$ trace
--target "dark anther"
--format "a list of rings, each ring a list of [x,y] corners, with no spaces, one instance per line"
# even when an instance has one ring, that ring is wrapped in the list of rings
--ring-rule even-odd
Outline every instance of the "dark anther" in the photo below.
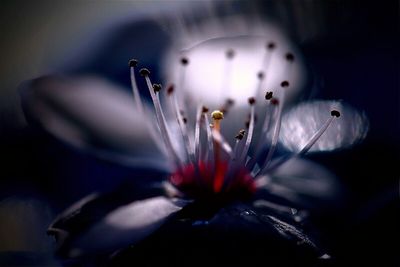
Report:
[[[271,100],[271,104],[276,105],[280,104],[279,103],[279,100],[276,98],[272,98]]]
[[[272,50],[274,49],[276,45],[275,44],[274,42],[269,42],[267,45],[267,49]]]
[[[142,70],[141,68],[139,72],[140,74],[140,75],[144,76],[148,76],[150,73],[150,71],[146,68],[142,68]]]
[[[241,129],[235,137],[236,139],[241,140],[242,140],[245,134],[245,130],[243,129]]]
[[[182,119],[184,124],[188,123],[187,122],[187,118],[183,117],[185,118]]]
[[[268,100],[272,99],[273,95],[273,92],[272,91],[268,91],[267,93],[266,91],[265,98],[267,100]]]
[[[286,59],[290,62],[293,62],[294,60],[294,55],[292,53],[288,53],[285,55]]]
[[[262,80],[264,77],[264,72],[262,71],[258,72],[257,75],[258,79]]]
[[[230,98],[229,97],[226,101],[226,103],[228,106],[232,106],[234,104],[234,100]]]
[[[235,51],[232,49],[228,49],[226,53],[226,57],[229,59],[232,59],[235,55]]]
[[[332,110],[331,112],[331,116],[337,117],[341,117],[339,116],[341,115],[339,111],[335,110]]]
[[[251,105],[255,104],[256,101],[254,97],[252,97],[248,99],[248,103]]]
[[[205,106],[203,106],[202,109],[202,113],[206,113],[210,110]]]
[[[136,67],[138,63],[138,60],[134,59],[130,59],[132,60],[129,60],[129,67]]]
[[[153,84],[153,89],[155,92],[159,92],[161,89],[162,88],[161,84]]]
[[[285,81],[281,82],[281,87],[289,87],[289,82],[288,81]]]
[[[182,57],[181,60],[181,64],[185,66],[188,65],[189,61],[188,58],[184,57]]]
[[[167,94],[170,95],[174,92],[174,85],[172,84],[168,86],[167,90]]]

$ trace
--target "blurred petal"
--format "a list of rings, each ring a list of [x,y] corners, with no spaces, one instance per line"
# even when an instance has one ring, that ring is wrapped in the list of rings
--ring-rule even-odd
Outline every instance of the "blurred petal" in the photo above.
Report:
[[[316,208],[328,203],[330,204],[337,200],[339,189],[339,185],[335,176],[326,169],[317,164],[307,160],[297,158],[293,158],[281,165],[271,174],[262,178],[259,182],[260,187],[265,190],[265,192],[277,198],[278,202],[295,207],[305,207]],[[272,200],[269,196],[267,199]]]
[[[155,231],[173,214],[181,209],[185,204],[184,202],[176,203],[169,199],[161,196],[133,202],[127,205],[119,207],[108,214],[102,219],[96,222],[93,226],[83,233],[74,238],[69,242],[65,242],[61,248],[69,257],[78,257],[87,253],[109,252],[123,247],[128,245],[135,244]]]
[[[315,144],[311,147],[310,151],[328,151],[340,148],[348,147],[359,142],[365,138],[368,131],[369,125],[368,119],[364,113],[360,112],[348,105],[338,101],[314,101],[303,103],[290,110],[283,118],[280,139],[283,145],[291,151],[298,151],[302,149],[313,135],[331,116],[331,110],[339,110],[341,117],[334,119],[332,123],[326,131]]]
[[[249,35],[249,31],[243,35],[222,33],[219,38],[209,39],[204,37],[205,41],[184,51],[171,51],[165,63],[169,65],[165,69],[170,80],[179,81],[182,66],[178,59],[184,55],[188,57],[189,63],[185,70],[185,78],[186,82],[183,86],[187,95],[201,101],[211,108],[218,108],[228,98],[233,99],[236,106],[247,107],[247,98],[254,96],[262,98],[265,92],[258,90],[260,80],[256,75],[262,70],[266,75],[261,84],[261,88],[268,88],[278,96],[280,84],[283,80],[290,80],[291,85],[286,91],[286,100],[290,101],[299,94],[304,84],[305,71],[304,64],[299,53],[276,29],[270,26],[265,26],[262,35]],[[296,60],[290,67],[283,55],[289,52],[295,53]],[[233,49],[234,55],[228,69],[227,65],[226,54],[229,49]],[[276,48],[271,52],[266,52],[266,46],[268,42],[276,43]],[[211,57],[213,61],[209,62]]]
[[[114,160],[143,164],[147,161],[160,164],[160,168],[165,168],[166,163],[161,160],[160,151],[156,148],[146,125],[146,120],[152,120],[142,116],[135,110],[133,98],[130,94],[107,81],[92,77],[78,78],[70,78],[51,76],[47,76],[32,81],[23,85],[21,91],[25,114],[28,119],[39,124],[56,137],[72,145],[95,153],[101,157],[114,158]]]

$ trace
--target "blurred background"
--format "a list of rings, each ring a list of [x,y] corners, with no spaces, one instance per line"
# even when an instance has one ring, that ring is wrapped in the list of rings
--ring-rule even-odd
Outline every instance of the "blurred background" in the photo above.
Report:
[[[0,146],[1,150],[0,191],[0,265],[33,266],[58,265],[52,257],[53,241],[44,234],[48,225],[55,215],[74,201],[93,191],[111,188],[131,176],[129,168],[93,158],[58,142],[44,132],[27,124],[20,103],[18,88],[20,82],[51,73],[89,73],[98,74],[122,85],[129,85],[128,59],[139,52],[144,62],[159,74],[160,64],[159,60],[171,40],[173,28],[177,21],[189,29],[199,19],[227,14],[255,14],[282,27],[302,52],[313,75],[313,81],[319,89],[313,97],[328,99],[342,99],[365,112],[370,120],[370,131],[365,142],[351,149],[331,154],[314,155],[310,157],[326,166],[338,176],[346,188],[343,207],[330,216],[320,218],[319,224],[325,233],[325,244],[339,262],[367,263],[373,260],[384,265],[399,263],[398,252],[391,244],[397,244],[399,204],[399,138],[400,134],[399,35],[399,1],[389,1],[302,0],[232,1],[105,1],[99,0],[41,1],[4,0],[0,5]]]

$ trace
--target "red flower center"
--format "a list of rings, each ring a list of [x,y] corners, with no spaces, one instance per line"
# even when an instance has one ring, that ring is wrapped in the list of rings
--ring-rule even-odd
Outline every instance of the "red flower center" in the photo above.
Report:
[[[218,161],[214,163],[200,161],[197,166],[190,164],[186,165],[171,175],[170,182],[184,194],[185,196],[198,199],[204,199],[217,198],[223,200],[231,200],[247,198],[251,196],[255,191],[256,189],[253,177],[250,174],[247,169],[242,167],[228,171],[228,163],[224,161]]]

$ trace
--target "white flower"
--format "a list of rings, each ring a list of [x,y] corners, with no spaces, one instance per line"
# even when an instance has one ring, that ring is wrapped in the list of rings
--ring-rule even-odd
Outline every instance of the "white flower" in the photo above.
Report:
[[[366,116],[339,101],[309,101],[290,109],[289,103],[298,92],[297,84],[301,79],[303,65],[298,62],[298,54],[288,50],[289,46],[268,38],[247,36],[212,39],[184,51],[179,56],[171,52],[166,60],[168,83],[165,87],[152,81],[150,71],[144,67],[137,71],[138,60],[129,61],[134,98],[111,84],[97,78],[74,78],[44,77],[25,85],[23,93],[26,114],[56,136],[72,145],[86,149],[102,157],[110,157],[119,162],[159,169],[169,173],[163,183],[166,195],[135,199],[132,203],[124,203],[103,212],[98,221],[93,221],[90,210],[99,202],[99,196],[93,196],[80,202],[60,216],[50,228],[50,232],[55,233],[65,253],[72,258],[97,250],[111,251],[121,246],[138,242],[150,234],[185,206],[195,203],[206,203],[217,210],[238,202],[252,203],[253,207],[266,209],[272,213],[267,222],[280,234],[315,249],[313,242],[292,224],[303,220],[304,214],[296,209],[315,207],[317,200],[322,202],[334,199],[336,189],[333,175],[323,168],[300,157],[309,152],[331,150],[354,144],[364,138],[368,127]],[[137,83],[138,73],[144,78],[154,107],[148,106],[141,96]],[[71,224],[78,218],[88,216],[88,223],[71,230]]]

